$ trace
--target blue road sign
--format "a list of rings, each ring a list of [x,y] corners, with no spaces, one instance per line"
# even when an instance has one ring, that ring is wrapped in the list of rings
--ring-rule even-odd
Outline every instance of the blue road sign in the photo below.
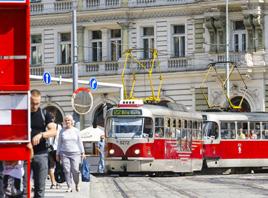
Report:
[[[97,82],[96,78],[90,78],[89,84],[91,89],[92,90],[96,90],[98,86],[98,82]]]
[[[43,77],[43,82],[48,85],[51,84],[51,76],[49,72],[44,72]]]

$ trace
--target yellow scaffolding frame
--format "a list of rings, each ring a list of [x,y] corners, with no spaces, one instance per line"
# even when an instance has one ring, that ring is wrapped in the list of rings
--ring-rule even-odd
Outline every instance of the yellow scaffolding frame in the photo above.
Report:
[[[140,66],[146,71],[147,70],[146,65],[146,64],[141,63],[138,59],[134,57],[132,53],[132,52],[137,49],[129,49],[124,52],[125,56],[124,67],[121,75],[122,83],[124,90],[124,99],[141,99],[145,101],[146,102],[156,102],[154,103],[160,102],[160,97],[162,85],[163,78],[161,73],[159,64],[158,63],[159,68],[159,72],[160,74],[159,79],[160,81],[158,89],[157,95],[155,95],[154,87],[152,77],[153,70],[155,66],[155,62],[157,61],[158,53],[159,52],[155,49],[150,49],[151,54],[152,52],[152,57],[150,61],[150,66],[148,72],[148,77],[150,84],[151,92],[151,96],[144,98],[135,98],[134,94],[134,90],[136,82],[136,75],[134,71],[132,75],[133,76],[131,89],[129,95],[128,95],[125,83],[125,71],[127,67],[129,60],[130,59],[131,59]]]
[[[237,66],[234,62],[229,62],[231,65],[231,69],[229,74],[224,81],[223,79],[222,79],[217,71],[216,66],[217,63],[229,63],[227,62],[218,62],[214,63],[210,63],[208,66],[208,70],[204,78],[200,87],[203,95],[209,108],[220,107],[219,105],[211,104],[209,103],[208,98],[205,94],[203,90],[204,87],[206,81],[207,83],[208,77],[211,71],[214,71],[222,89],[226,99],[229,104],[230,108],[235,109],[241,109],[241,106],[245,97],[247,91],[247,87],[245,82]],[[240,79],[243,83],[244,87],[243,94],[239,103],[239,105],[234,105],[231,100],[229,96],[228,98],[226,87],[226,84],[228,80],[229,80],[235,69],[239,75]]]

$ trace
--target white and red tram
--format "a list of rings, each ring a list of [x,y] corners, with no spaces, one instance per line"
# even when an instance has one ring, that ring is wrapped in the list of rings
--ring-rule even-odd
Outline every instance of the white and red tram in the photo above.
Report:
[[[238,170],[242,168],[248,168],[255,169],[268,167],[268,113],[250,113],[228,112],[208,112],[203,114],[203,124],[204,146],[203,155],[205,168],[233,168]]]
[[[106,165],[108,172],[182,172],[192,172],[197,170],[201,170],[203,161],[202,154],[202,117],[201,113],[193,112],[187,112],[186,108],[182,106],[164,106],[145,104],[138,100],[120,101],[118,106],[109,110],[106,116],[106,125],[105,129],[107,146]]]

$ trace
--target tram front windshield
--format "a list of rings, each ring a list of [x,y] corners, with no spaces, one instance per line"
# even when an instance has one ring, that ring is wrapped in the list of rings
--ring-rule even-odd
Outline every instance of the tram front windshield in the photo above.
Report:
[[[203,125],[203,131],[204,139],[211,138],[216,138],[214,139],[218,138],[218,126],[216,122],[208,121],[206,122],[204,122]]]
[[[147,135],[144,130],[144,126],[145,118],[139,117],[134,117],[136,118],[130,117],[114,117],[108,119],[106,127],[107,127],[108,137],[123,138],[137,138],[148,137],[148,133]]]

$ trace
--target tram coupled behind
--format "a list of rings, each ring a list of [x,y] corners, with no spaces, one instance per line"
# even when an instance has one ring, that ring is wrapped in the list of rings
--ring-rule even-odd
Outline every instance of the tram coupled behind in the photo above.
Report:
[[[232,168],[235,172],[261,169],[268,167],[268,153],[266,152],[268,149],[268,113],[254,113],[250,112],[246,113],[238,112],[203,112],[203,123],[204,145],[204,167],[211,168]]]
[[[105,130],[106,134],[107,150],[106,163],[108,172],[119,172],[131,173],[142,172],[146,173],[167,172],[192,172],[196,170],[201,170],[202,166],[202,118],[201,114],[196,112],[187,112],[185,109],[180,111],[170,107],[148,104],[142,104],[142,102],[130,100],[132,101],[122,101],[118,106],[111,109],[107,112],[106,119],[106,126]]]

